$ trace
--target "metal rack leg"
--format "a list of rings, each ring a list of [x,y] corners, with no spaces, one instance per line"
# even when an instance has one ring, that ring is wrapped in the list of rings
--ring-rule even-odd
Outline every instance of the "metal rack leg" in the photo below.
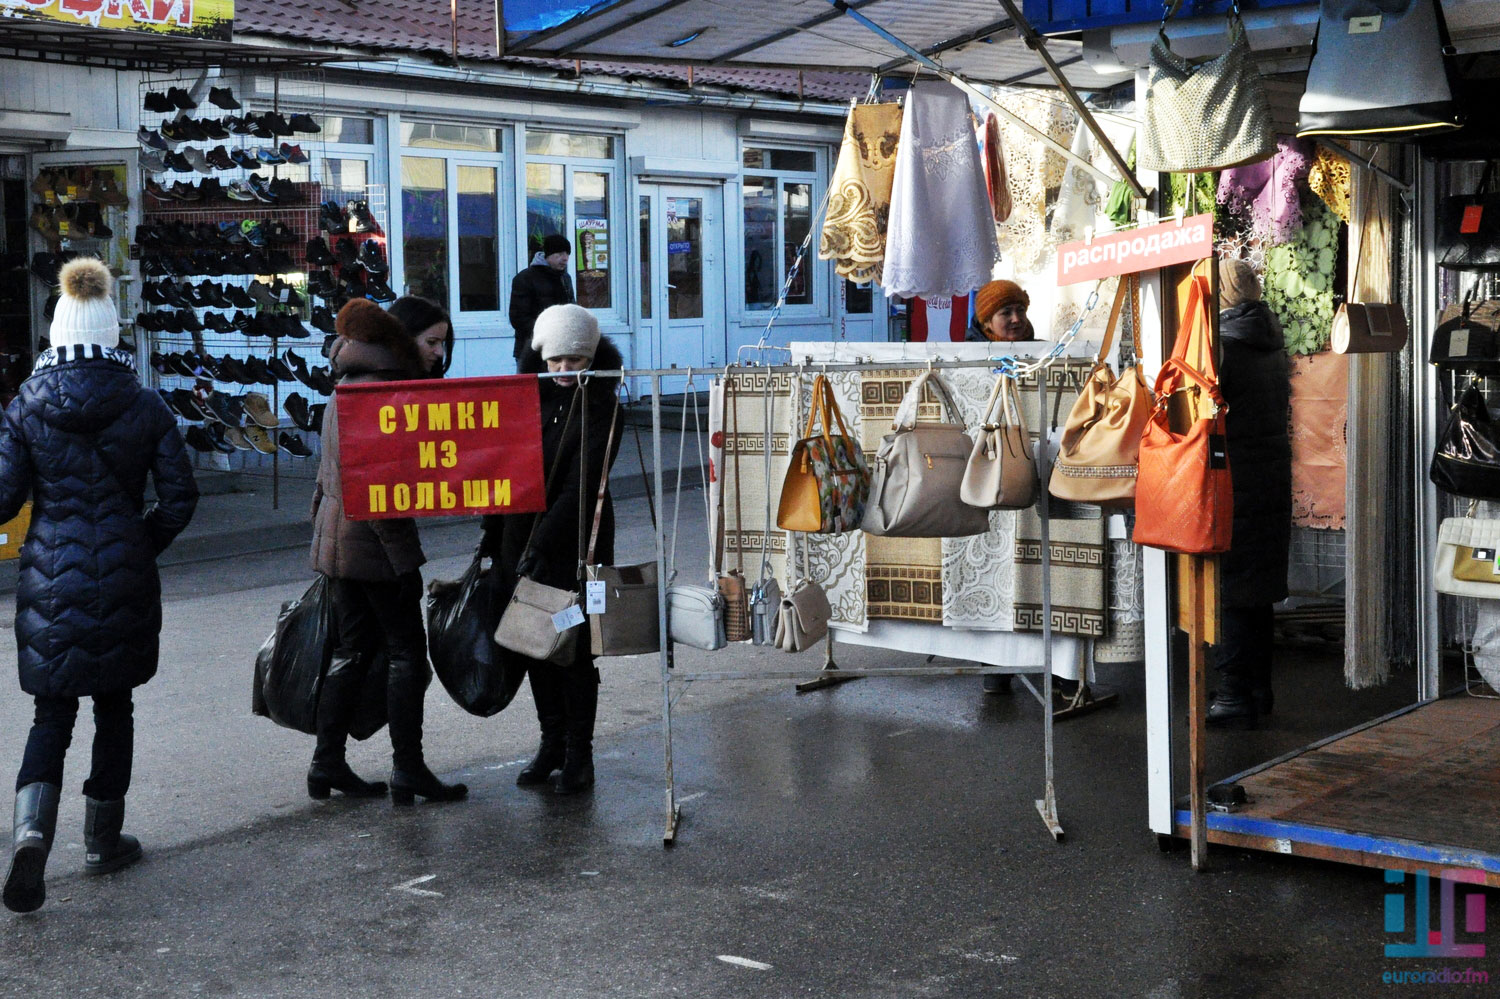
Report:
[[[1047,418],[1046,389],[1047,369],[1038,372],[1038,395],[1039,417],[1036,424],[1042,432],[1037,451],[1042,455],[1037,469],[1040,480],[1038,509],[1040,530],[1043,605],[1042,610],[1043,664],[1044,796],[1035,803],[1041,817],[1055,841],[1061,841],[1065,834],[1058,819],[1054,778],[1054,725],[1052,657],[1052,609],[1049,499],[1045,486],[1050,478],[1050,422]]]
[[[833,633],[830,628],[826,641],[826,655],[822,675],[815,679],[798,683],[795,687],[796,693],[805,693],[832,687],[863,678],[855,676],[842,676],[837,674],[838,669],[833,654]]]
[[[659,654],[663,708],[663,730],[666,819],[663,837],[664,848],[674,845],[681,815],[675,792],[673,756],[671,680],[672,650],[666,617],[666,588],[664,518],[657,518],[655,535],[658,587],[658,622],[661,648]],[[660,405],[661,375],[654,374],[651,379],[652,389],[652,434],[655,495],[662,496],[661,413]]]

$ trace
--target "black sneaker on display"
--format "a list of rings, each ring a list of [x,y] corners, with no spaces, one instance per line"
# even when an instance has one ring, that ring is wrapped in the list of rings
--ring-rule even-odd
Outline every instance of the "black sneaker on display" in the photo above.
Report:
[[[245,116],[248,134],[258,138],[269,139],[275,137],[275,133],[266,120],[266,113],[250,113]]]
[[[231,135],[226,126],[220,119],[199,119],[197,123],[203,134],[203,138],[214,140],[226,139]]]
[[[231,170],[236,168],[238,164],[233,159],[228,149],[223,145],[218,145],[208,152],[205,157],[207,162],[219,170]]]
[[[296,131],[288,121],[278,112],[269,112],[264,116],[266,123],[271,129],[274,135],[278,137],[285,137],[294,135]]]
[[[269,370],[264,361],[257,357],[251,356],[244,361],[242,365],[246,373],[258,383],[269,386],[274,386],[278,380],[274,373]]]
[[[320,228],[324,231],[331,233],[343,233],[348,231],[348,219],[343,210],[337,202],[331,200],[320,203]]]
[[[280,381],[291,382],[297,379],[282,357],[274,354],[266,360],[266,366]]]
[[[310,417],[307,400],[300,393],[293,392],[288,395],[283,403],[283,408],[292,419],[296,426],[305,431],[311,431]]]
[[[238,427],[242,426],[245,418],[243,409],[237,397],[215,390],[208,395],[206,402],[209,409],[220,422],[226,425]]]
[[[245,288],[235,285],[226,285],[224,291],[225,297],[232,306],[243,309],[254,308],[256,303]]]
[[[166,94],[166,98],[171,104],[173,108],[184,110],[196,109],[198,105],[192,98],[188,91],[179,87],[170,87]]]
[[[379,225],[369,208],[367,202],[363,200],[354,200],[347,203],[346,211],[349,221],[349,232],[376,233],[381,232]]]
[[[175,106],[165,93],[151,91],[147,93],[144,99],[144,110],[155,113],[169,113],[176,110]]]
[[[304,359],[293,350],[287,349],[282,356],[286,365],[297,380],[310,387],[308,368]]]
[[[397,297],[392,289],[387,285],[383,279],[372,275],[368,279],[366,286],[366,295],[377,302],[384,303],[394,301]]]
[[[210,312],[204,318],[205,325],[213,331],[222,335],[234,334],[235,329],[223,314],[215,312]]]
[[[169,152],[163,158],[163,162],[168,170],[180,172],[193,172],[193,164],[184,154],[177,152]]]
[[[331,265],[337,262],[324,240],[320,237],[316,236],[307,241],[305,255],[308,264],[321,267]]]
[[[311,424],[311,431],[320,435],[322,431],[324,414],[326,410],[327,403],[318,403],[311,406],[309,410],[309,416]]]
[[[289,204],[301,204],[302,196],[298,187],[291,181],[285,178],[274,178],[270,183],[269,187],[280,203]]]
[[[342,239],[335,241],[333,248],[333,254],[338,264],[344,268],[354,268],[359,262],[359,252],[354,240]]]
[[[204,453],[211,453],[217,450],[213,441],[204,427],[195,423],[184,431],[184,438],[187,444],[195,450]]]
[[[254,384],[254,380],[250,378],[248,374],[244,369],[241,362],[229,355],[225,355],[218,360],[217,367],[221,381],[237,383],[243,385]]]
[[[310,457],[313,453],[300,436],[283,430],[278,437],[278,441],[282,449],[296,457]]]
[[[263,203],[275,203],[279,200],[273,192],[265,179],[259,175],[253,174],[246,179],[246,183],[256,200]]]
[[[322,131],[316,122],[308,113],[296,113],[291,116],[289,123],[296,133],[315,134]]]
[[[248,170],[257,170],[260,165],[252,152],[244,149],[236,148],[227,153],[233,164]]]
[[[213,423],[205,425],[205,430],[215,450],[226,454],[234,452],[238,448],[227,437],[227,432],[230,428],[220,423]]]
[[[372,239],[364,241],[359,252],[359,262],[370,275],[384,275],[388,273],[388,266],[381,246],[378,241]]]
[[[234,97],[230,88],[226,87],[220,88],[211,87],[208,100],[217,107],[227,110],[238,110],[243,107]]]

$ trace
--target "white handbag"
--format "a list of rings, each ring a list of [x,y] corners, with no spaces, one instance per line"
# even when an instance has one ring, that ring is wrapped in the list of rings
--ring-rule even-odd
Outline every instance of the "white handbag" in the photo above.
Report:
[[[727,604],[717,585],[718,575],[712,543],[709,552],[708,585],[673,584],[676,574],[676,548],[679,535],[678,520],[682,491],[682,474],[687,428],[684,420],[679,446],[678,468],[667,595],[667,613],[668,635],[670,641],[707,651],[716,651],[727,646],[726,612]],[[695,434],[699,451],[708,538],[713,536],[712,512],[707,490],[708,482],[702,448],[702,434]],[[684,395],[694,395],[692,375],[690,371]]]
[[[1456,596],[1486,599],[1500,599],[1500,520],[1471,517],[1450,517],[1440,523],[1434,569],[1434,585],[1438,592]]]

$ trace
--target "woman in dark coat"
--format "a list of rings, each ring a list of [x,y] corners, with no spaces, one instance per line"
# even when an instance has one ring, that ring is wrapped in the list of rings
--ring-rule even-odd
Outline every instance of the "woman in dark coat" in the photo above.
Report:
[[[35,699],[35,715],[17,781],[12,858],[2,897],[7,908],[23,912],[39,908],[45,899],[44,870],[55,827],[65,760],[81,696],[92,697],[95,723],[91,772],[85,783],[85,874],[109,873],[141,858],[136,838],[121,833],[133,754],[133,690],[157,672],[161,606],[156,558],[189,523],[199,494],[175,419],[160,396],[140,385],[131,351],[121,349],[111,275],[99,260],[81,259],[68,263],[60,273],[61,294],[50,329],[51,343],[5,412],[0,432],[0,522],[15,517],[28,497],[33,501],[30,527],[21,551],[15,625],[21,688]],[[144,495],[148,474],[158,501],[147,510]]]
[[[316,750],[307,775],[308,794],[314,798],[327,798],[333,789],[354,797],[378,797],[386,792],[384,783],[363,781],[351,769],[345,759],[346,741],[373,652],[383,644],[388,656],[387,713],[393,758],[390,792],[394,804],[411,805],[416,795],[430,800],[457,801],[468,793],[465,784],[443,784],[426,766],[422,746],[422,723],[425,692],[430,679],[422,611],[422,581],[418,568],[426,561],[413,518],[346,520],[342,499],[337,404],[325,413],[322,454],[313,501],[312,568],[329,578],[332,589],[335,648],[319,695]],[[340,385],[426,378],[440,358],[424,358],[411,332],[369,300],[357,299],[343,306],[336,319],[337,338],[329,351],[333,374]]]
[[[1261,298],[1260,284],[1249,265],[1237,259],[1220,262],[1220,334],[1222,345],[1221,386],[1227,405],[1227,448],[1233,486],[1233,529],[1231,547],[1221,560],[1221,640],[1216,649],[1216,664],[1222,679],[1208,713],[1209,724],[1250,726],[1272,709],[1273,604],[1286,597],[1291,519],[1291,456],[1289,436],[1289,372],[1280,323]]]
[[[558,468],[543,514],[494,515],[484,518],[483,550],[502,570],[501,593],[508,594],[520,574],[546,585],[572,590],[578,588],[580,491],[586,508],[584,529],[591,530],[602,476],[606,484],[594,558],[596,565],[613,563],[615,522],[606,480],[623,429],[616,421],[613,439],[610,430],[618,397],[618,378],[589,377],[581,391],[588,395],[588,420],[585,432],[577,378],[540,379],[542,434],[544,469]],[[568,666],[533,661],[527,671],[542,733],[536,757],[517,775],[518,786],[546,785],[560,768],[554,791],[566,794],[581,792],[593,785],[592,738],[596,715],[599,675],[585,634]],[[570,304],[548,308],[537,320],[526,373],[543,371],[621,370],[624,359],[587,309]],[[586,474],[581,475],[579,451],[586,440]],[[527,542],[535,522],[535,537],[528,552]]]

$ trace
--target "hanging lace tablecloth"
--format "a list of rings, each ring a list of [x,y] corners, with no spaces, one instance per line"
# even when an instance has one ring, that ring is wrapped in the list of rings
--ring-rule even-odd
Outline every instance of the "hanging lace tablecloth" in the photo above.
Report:
[[[1000,129],[1002,143],[1007,152],[1007,177],[1013,206],[1011,215],[997,233],[1000,251],[1018,275],[1035,273],[1041,267],[1048,248],[1047,219],[1048,192],[1061,186],[1067,160],[1020,126],[1003,118]],[[1004,108],[1067,148],[1072,143],[1076,125],[1076,116],[1062,101],[1035,94],[1013,92],[1004,94],[1001,100]]]
[[[1346,225],[1351,223],[1352,185],[1351,165],[1347,158],[1320,145],[1317,150],[1308,174],[1308,185]]]
[[[1233,215],[1241,219],[1254,234],[1272,243],[1284,243],[1301,227],[1302,221],[1298,183],[1305,179],[1311,166],[1314,148],[1311,142],[1286,136],[1278,137],[1278,151],[1272,158],[1249,165],[1227,169],[1220,176],[1216,199]]]
[[[856,105],[849,115],[836,169],[831,180],[829,200],[818,252],[820,259],[834,261],[836,274],[859,284],[879,279],[885,254],[891,196],[902,117],[901,105],[895,104]]]
[[[894,179],[886,253],[881,282],[887,296],[935,298],[965,296],[990,280],[997,253],[993,213],[971,121],[968,99],[964,92],[944,81],[923,81],[911,87],[903,122]]]

